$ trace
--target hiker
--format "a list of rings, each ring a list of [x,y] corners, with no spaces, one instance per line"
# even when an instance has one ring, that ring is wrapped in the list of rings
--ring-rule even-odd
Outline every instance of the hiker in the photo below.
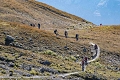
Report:
[[[35,27],[35,24],[30,24],[30,26]]]
[[[40,29],[40,24],[38,22],[38,29]]]
[[[84,53],[88,51],[87,50],[85,46],[84,45],[83,50]]]
[[[78,41],[79,34],[76,34],[75,38],[76,36],[76,41]]]
[[[94,48],[95,52],[96,50],[96,55],[97,53],[98,47],[95,43]]]
[[[66,39],[68,36],[68,32],[66,31],[64,33]]]
[[[102,23],[99,25],[102,26]]]
[[[29,25],[32,26],[32,24]]]
[[[86,56],[84,59],[85,61],[85,65],[89,64],[88,63],[88,58]]]
[[[58,33],[57,29],[56,28],[54,31],[54,35],[55,33],[57,37]]]
[[[95,50],[96,45],[94,43],[90,43],[90,50],[92,54],[91,58],[92,57],[93,60],[97,52],[96,48]]]
[[[81,64],[82,67],[82,71],[85,71],[85,63],[84,58],[81,63],[82,65]]]

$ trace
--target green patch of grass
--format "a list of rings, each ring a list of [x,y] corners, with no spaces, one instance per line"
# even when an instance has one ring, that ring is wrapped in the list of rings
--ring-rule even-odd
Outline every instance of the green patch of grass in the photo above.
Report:
[[[44,54],[55,56],[56,56],[58,55],[54,52],[50,50],[46,50],[45,52],[44,50]]]
[[[35,70],[33,68],[30,72],[30,74],[34,75],[38,75],[38,72]]]
[[[74,56],[70,56],[70,59],[74,61],[76,61],[76,58]]]
[[[1,71],[2,74],[6,74],[6,71],[4,70]]]

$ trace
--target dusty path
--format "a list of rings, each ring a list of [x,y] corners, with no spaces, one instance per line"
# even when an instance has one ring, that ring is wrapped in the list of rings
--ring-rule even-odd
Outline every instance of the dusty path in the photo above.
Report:
[[[96,55],[94,55],[92,60],[88,60],[88,63],[92,62],[99,58],[100,52],[100,48],[97,44],[98,47],[97,52],[97,54],[95,50],[94,51],[93,55],[94,54]],[[94,43],[94,45],[95,45],[95,44]]]
[[[49,76],[34,76],[28,77],[24,77],[22,78],[29,79],[27,78],[31,79],[29,78],[38,79],[43,79],[47,78],[52,79],[57,78],[61,79],[65,77],[73,74],[77,74],[82,72],[83,71],[79,72],[75,72],[62,74]],[[8,76],[0,76],[0,79],[5,78],[3,79],[7,78],[12,79],[18,79],[22,77],[18,77]]]
[[[97,52],[97,54],[95,50],[92,50],[94,55],[93,54],[93,59],[89,60],[88,59],[88,64],[94,61],[99,58],[100,54],[100,48],[97,44],[98,47]],[[80,64],[82,63],[80,62],[76,62]],[[95,45],[94,42],[93,45]]]

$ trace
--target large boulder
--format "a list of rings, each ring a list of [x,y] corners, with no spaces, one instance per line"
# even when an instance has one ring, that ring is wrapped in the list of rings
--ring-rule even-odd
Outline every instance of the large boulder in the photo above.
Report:
[[[8,64],[9,67],[14,67],[16,65],[12,62],[11,62],[9,63]]]
[[[51,66],[51,62],[50,62],[46,60],[44,61],[40,61],[41,64],[49,66],[50,64]]]
[[[14,38],[12,36],[8,35],[7,35],[5,39],[5,45],[8,45],[14,41]]]

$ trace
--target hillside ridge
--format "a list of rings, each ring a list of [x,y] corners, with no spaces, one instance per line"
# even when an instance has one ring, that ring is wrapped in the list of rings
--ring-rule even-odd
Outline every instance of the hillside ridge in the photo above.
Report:
[[[1,20],[16,22],[18,22],[24,24],[30,25],[31,24],[35,24],[37,26],[38,23],[40,23],[43,28],[66,28],[64,29],[72,27],[78,28],[78,29],[82,27],[84,28],[85,27],[89,27],[87,28],[95,26],[93,23],[86,21],[86,20],[71,14],[64,12],[53,7],[43,3],[32,0],[10,0],[12,1],[6,0],[1,0],[0,3],[0,7],[1,13],[0,11],[1,17],[0,15]]]
[[[59,80],[66,80],[70,79],[77,80],[108,80],[112,79],[114,80],[118,80],[120,75],[120,26],[118,25],[106,26],[100,25],[102,26],[97,26],[90,22],[78,17],[56,9],[53,7],[43,3],[38,2],[34,0],[0,0],[0,79],[4,80],[8,80],[11,78],[21,78],[24,80],[26,80],[25,77],[30,78],[36,78],[54,80],[52,79]],[[91,42],[96,44],[99,45],[100,49],[100,54],[98,59],[90,63],[89,64],[89,60],[93,60],[95,54],[91,52],[91,48],[89,43],[91,43]],[[86,72],[82,71],[81,64],[81,60],[82,62],[86,56],[88,59],[88,64],[86,68]],[[65,31],[69,32],[67,37],[65,37]],[[54,30],[57,30],[58,35],[54,34]],[[40,23],[40,28],[38,27],[38,23]],[[76,33],[78,36],[77,40],[76,38]],[[30,26],[32,25],[30,24],[34,25],[36,26]],[[74,72],[76,73],[78,74],[74,74]],[[99,47],[98,50],[99,52]],[[44,77],[47,76],[49,77]]]
[[[83,72],[77,74],[77,77],[85,79],[86,77],[91,76],[90,79],[94,78],[93,76],[96,76],[96,78],[107,79],[105,78],[110,79],[110,78],[115,79],[119,78],[119,69],[120,65],[119,60],[120,62],[120,56],[119,51],[120,53],[119,46],[120,44],[118,44],[119,40],[120,27],[119,26],[103,27],[98,27],[89,29],[77,30],[72,29],[68,31],[70,33],[69,34],[68,38],[65,38],[64,34],[61,34],[65,31],[61,29],[58,30],[60,35],[56,36],[53,32],[53,30],[47,30],[39,29],[35,27],[31,27],[27,25],[13,22],[10,22],[0,21],[0,76],[6,77],[5,76],[6,74],[8,78],[12,71],[13,72],[12,76],[15,77],[31,77],[35,75],[41,76],[45,76],[56,75],[55,77],[58,78],[57,75],[67,73],[71,73],[79,71],[81,71],[81,65],[75,62],[81,62],[82,58],[86,55],[90,61],[92,54],[90,53],[90,49],[88,44],[91,40],[92,41],[96,43],[100,46],[101,50],[100,57],[97,61],[93,62],[87,66],[87,69],[85,73]],[[5,45],[5,39],[6,35],[10,35],[10,36],[14,37],[14,42],[9,45]],[[78,33],[82,36],[80,36],[78,41],[75,40],[75,33]],[[95,75],[94,70],[95,68],[96,70],[96,66],[100,67],[97,69],[100,74]],[[75,79],[76,75],[69,75],[71,76],[66,77],[66,79],[71,79],[69,78]],[[108,34],[112,36],[110,37],[106,37],[108,36],[104,34]],[[82,51],[85,47],[87,52]],[[114,35],[115,42],[110,38],[113,38]],[[112,45],[108,44],[105,44],[109,42]],[[104,35],[105,36],[100,36],[100,35]],[[66,47],[66,43],[67,45],[67,50]],[[108,40],[110,41],[106,41],[106,39]],[[109,29],[109,31],[106,30]]]

